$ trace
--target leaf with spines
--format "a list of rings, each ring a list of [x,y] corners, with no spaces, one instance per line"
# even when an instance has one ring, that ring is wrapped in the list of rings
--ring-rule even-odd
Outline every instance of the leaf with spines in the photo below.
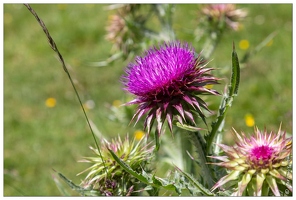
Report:
[[[148,185],[149,186],[145,187],[145,190],[150,190],[157,191],[162,188],[167,190],[170,191],[174,191],[180,194],[182,190],[186,189],[185,185],[180,182],[181,178],[178,178],[178,180],[169,180],[164,178],[156,177],[155,175],[149,174],[144,171],[140,174],[136,172],[127,164],[119,158],[116,155],[113,151],[109,149],[109,150],[113,157],[116,162],[125,170],[130,174],[143,183]]]
[[[240,80],[240,69],[239,62],[237,54],[235,50],[235,46],[233,42],[232,62],[232,67],[231,84],[229,90],[229,97],[232,97],[233,95],[237,95],[238,91],[239,84]]]
[[[73,190],[77,192],[83,196],[101,196],[100,192],[98,190],[86,189],[79,186],[78,186],[72,182],[72,181],[68,179],[62,174],[58,172],[57,172],[60,178],[64,180],[72,189]]]
[[[192,186],[190,187],[187,186],[187,188],[190,192],[190,193],[194,194],[196,193],[200,193],[207,196],[216,196],[211,191],[206,188],[198,181],[189,174],[176,167],[181,174],[183,174],[188,180],[190,184],[191,182]]]
[[[201,136],[200,132],[196,131],[197,132],[191,132],[189,133],[190,137],[190,140],[194,146],[195,150],[196,151],[198,155],[198,159],[192,158],[200,167],[202,172],[203,172],[203,175],[202,175],[204,182],[201,182],[209,186],[212,186],[214,183],[211,168],[212,167],[207,164],[208,161],[206,155],[206,144],[204,140],[202,134]]]
[[[186,124],[182,124],[178,122],[176,122],[176,124],[179,128],[192,132],[194,132],[202,130],[204,129],[196,127],[195,126],[191,126]]]
[[[56,184],[56,185],[63,196],[70,196],[70,193],[66,190],[69,189],[69,188],[66,189],[62,184],[58,178],[53,174],[52,175],[53,179]],[[56,172],[55,169],[54,171]]]

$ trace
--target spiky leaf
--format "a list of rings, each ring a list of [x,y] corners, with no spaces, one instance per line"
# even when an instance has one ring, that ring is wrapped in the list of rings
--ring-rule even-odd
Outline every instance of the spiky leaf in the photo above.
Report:
[[[189,188],[187,189],[189,189],[191,193],[201,193],[207,196],[214,196],[214,193],[211,192],[206,188],[198,181],[189,174],[185,172],[178,168],[177,168],[188,180],[194,187],[194,188],[187,187]]]
[[[74,190],[83,196],[101,196],[101,195],[98,190],[94,190],[82,188],[83,187],[78,186],[72,182],[72,181],[68,179],[62,174],[58,172],[57,172],[60,178],[62,178],[72,189],[73,190]]]
[[[229,96],[237,95],[238,91],[239,84],[240,78],[240,69],[238,57],[236,52],[235,49],[234,42],[233,44],[232,61],[232,68],[231,83],[229,91]]]

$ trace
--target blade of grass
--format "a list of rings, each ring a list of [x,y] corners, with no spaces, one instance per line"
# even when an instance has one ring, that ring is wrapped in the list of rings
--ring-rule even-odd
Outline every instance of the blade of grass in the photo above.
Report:
[[[50,34],[45,24],[40,18],[37,14],[34,9],[33,10],[29,4],[24,4],[33,15],[35,17],[39,24],[42,28],[48,40],[50,46],[57,54],[64,70],[68,76],[69,79],[77,97],[83,112],[86,119],[88,125],[90,129],[96,146],[99,152],[101,158],[103,162],[106,173],[107,173],[107,168],[106,170],[105,164],[103,158],[101,154],[101,151],[98,144],[93,131],[92,127],[88,118],[85,110],[80,97],[77,91],[71,76],[67,68],[64,60],[63,57],[59,51],[58,48]]]
[[[74,190],[79,193],[83,196],[100,196],[100,194],[98,190],[95,190],[85,189],[79,186],[75,185],[72,181],[68,179],[62,174],[58,172],[56,172],[62,180],[63,180]]]

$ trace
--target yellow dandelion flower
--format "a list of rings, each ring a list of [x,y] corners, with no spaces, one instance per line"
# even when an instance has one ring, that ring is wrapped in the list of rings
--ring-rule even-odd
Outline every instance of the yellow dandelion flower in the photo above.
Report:
[[[243,50],[247,50],[249,47],[249,41],[247,40],[241,40],[239,43],[239,48]]]
[[[255,121],[253,115],[248,113],[248,114],[245,115],[245,122],[248,127],[253,127],[255,125]]]
[[[136,140],[141,140],[142,138],[143,136],[144,138],[145,133],[141,130],[137,130],[134,132],[134,136]]]
[[[52,108],[56,106],[56,99],[51,97],[49,98],[47,98],[45,102],[45,105],[50,108]]]
[[[122,105],[122,102],[119,100],[114,100],[112,104],[114,107],[118,107]]]

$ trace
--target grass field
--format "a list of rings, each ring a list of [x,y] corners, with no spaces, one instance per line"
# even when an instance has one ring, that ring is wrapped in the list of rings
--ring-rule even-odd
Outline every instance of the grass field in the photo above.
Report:
[[[83,177],[75,175],[86,168],[86,164],[76,162],[82,157],[92,155],[88,147],[94,143],[82,111],[69,80],[55,54],[49,46],[46,38],[40,26],[24,5],[20,4],[4,4],[4,11],[4,159],[4,196],[57,196],[61,195],[52,178],[53,169],[61,172],[78,184]],[[240,59],[249,50],[253,49],[272,32],[277,31],[277,34],[270,43],[250,59],[241,72],[241,80],[239,93],[227,115],[224,130],[229,131],[233,126],[237,131],[252,132],[254,127],[248,127],[245,122],[245,116],[251,113],[259,129],[277,130],[282,121],[282,130],[292,133],[292,4],[246,4],[237,6],[248,9],[249,15],[243,23],[243,29],[237,32],[230,32],[224,35],[222,40],[212,57],[211,66],[223,69],[231,64],[232,40],[237,44],[237,52]],[[119,79],[128,63],[119,60],[109,66],[100,68],[91,67],[86,63],[91,62],[102,61],[109,56],[112,44],[104,39],[106,22],[111,11],[105,9],[107,5],[77,4],[62,5],[50,4],[31,4],[32,8],[38,13],[45,23],[70,69],[83,102],[91,99],[95,104],[95,108],[87,110],[88,116],[105,136],[109,138],[117,135],[132,134],[135,128],[130,127],[126,124],[120,124],[110,118],[110,106],[116,100],[123,101],[126,97]],[[198,23],[196,15],[199,5],[177,5],[173,24],[178,39],[190,42],[194,39],[192,32]],[[241,40],[249,40],[250,47],[246,50],[240,49],[238,45]],[[46,106],[47,98],[53,98],[57,101],[54,107]],[[217,98],[212,102],[211,109],[216,111],[221,99]],[[220,93],[227,82],[225,78],[220,88]]]

